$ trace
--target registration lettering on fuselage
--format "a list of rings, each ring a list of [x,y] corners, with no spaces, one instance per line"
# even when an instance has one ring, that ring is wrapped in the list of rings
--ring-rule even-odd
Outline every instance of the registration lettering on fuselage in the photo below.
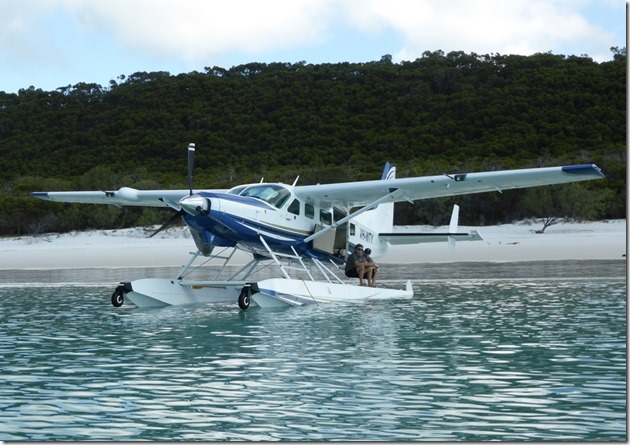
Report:
[[[359,238],[365,242],[368,243],[372,243],[374,238],[374,234],[364,229],[360,228],[359,231]]]

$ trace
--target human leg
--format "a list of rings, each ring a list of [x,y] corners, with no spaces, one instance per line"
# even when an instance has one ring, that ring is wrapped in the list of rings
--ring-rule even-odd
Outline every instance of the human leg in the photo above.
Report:
[[[364,280],[366,273],[365,265],[361,264],[356,267],[356,268],[359,280],[360,287],[361,286],[365,286]]]
[[[372,276],[370,286],[372,287],[376,287],[376,278],[378,277],[379,273],[379,269],[377,266],[372,268]]]

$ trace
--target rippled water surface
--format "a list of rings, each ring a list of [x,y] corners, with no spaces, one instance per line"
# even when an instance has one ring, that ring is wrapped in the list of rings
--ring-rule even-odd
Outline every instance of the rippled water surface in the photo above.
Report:
[[[626,278],[537,279],[509,279],[416,280],[414,299],[325,305],[274,311],[252,308],[244,313],[235,305],[212,305],[145,310],[110,306],[111,285],[0,284],[0,440],[407,440],[626,440]]]

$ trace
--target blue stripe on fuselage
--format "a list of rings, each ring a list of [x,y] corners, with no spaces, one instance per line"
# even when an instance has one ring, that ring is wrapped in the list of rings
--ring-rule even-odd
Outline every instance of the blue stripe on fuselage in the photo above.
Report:
[[[239,216],[210,209],[210,216],[198,215],[194,217],[189,216],[185,217],[187,224],[197,230],[205,230],[215,234],[224,239],[229,240],[235,244],[241,242],[259,242],[259,235],[264,234],[270,245],[287,247],[290,245],[294,245],[306,237],[304,233],[293,231]]]

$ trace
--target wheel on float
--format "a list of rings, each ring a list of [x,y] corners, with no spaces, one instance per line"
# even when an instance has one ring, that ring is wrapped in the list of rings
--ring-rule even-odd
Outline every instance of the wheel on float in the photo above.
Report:
[[[250,306],[251,288],[248,286],[244,286],[241,291],[238,298],[238,304],[241,309],[245,310]]]
[[[117,287],[113,293],[111,299],[112,305],[115,307],[121,307],[124,302],[124,289],[121,287]]]

